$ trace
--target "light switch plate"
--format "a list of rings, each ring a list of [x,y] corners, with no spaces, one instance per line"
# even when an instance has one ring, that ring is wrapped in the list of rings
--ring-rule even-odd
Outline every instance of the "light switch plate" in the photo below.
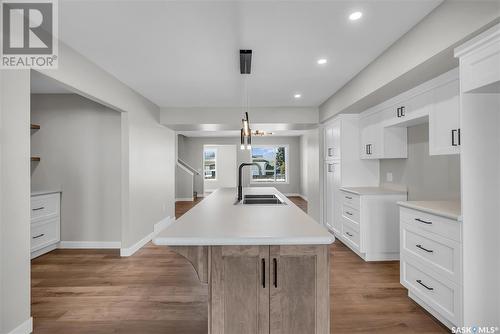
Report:
[[[386,175],[386,181],[388,182],[392,182],[393,180],[393,174],[390,172],[389,171]]]

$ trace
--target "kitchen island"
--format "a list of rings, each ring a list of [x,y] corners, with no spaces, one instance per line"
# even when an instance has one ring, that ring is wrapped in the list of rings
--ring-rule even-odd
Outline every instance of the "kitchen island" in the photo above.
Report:
[[[334,236],[274,188],[254,188],[245,188],[244,195],[276,195],[284,204],[246,204],[236,203],[236,188],[222,188],[217,190],[160,233],[153,241],[157,245],[168,245],[192,263],[201,281],[209,284],[208,313],[209,317],[208,330],[209,334],[262,334],[266,333],[301,334],[329,334],[329,258],[328,245],[334,241]]]

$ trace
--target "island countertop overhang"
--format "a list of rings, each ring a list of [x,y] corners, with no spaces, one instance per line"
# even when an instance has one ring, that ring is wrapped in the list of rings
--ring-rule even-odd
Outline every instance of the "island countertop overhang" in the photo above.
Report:
[[[235,204],[236,198],[236,188],[220,188],[206,198],[152,239],[155,245],[179,246],[211,246],[234,245],[325,245],[333,243],[335,239],[326,229],[310,217],[276,189],[271,187],[252,187],[244,189],[244,194],[273,194],[280,198],[286,204],[282,205],[251,205]]]

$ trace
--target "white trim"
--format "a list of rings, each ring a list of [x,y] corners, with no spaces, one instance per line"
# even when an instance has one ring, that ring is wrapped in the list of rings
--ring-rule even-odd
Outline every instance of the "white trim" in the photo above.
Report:
[[[153,232],[150,233],[130,247],[126,248],[120,248],[120,256],[125,257],[131,256],[150,241],[160,232],[169,225],[175,221],[169,216],[156,223],[154,226]]]
[[[276,181],[276,172],[274,175],[275,178],[272,180],[265,180],[267,179],[259,180],[254,180],[253,175],[251,169],[249,171],[250,179],[250,184],[264,184],[275,185],[286,184],[286,185],[290,184],[290,173],[289,155],[290,153],[289,144],[260,144],[256,145],[252,145],[252,149],[249,150],[249,156],[250,162],[253,162],[252,151],[255,148],[272,148],[276,149],[281,147],[285,147],[285,167],[286,165],[285,174],[285,181]]]
[[[122,246],[120,241],[62,241],[58,244],[60,249],[118,249]]]
[[[56,242],[56,243],[49,245],[35,251],[32,251],[30,257],[31,255],[31,259],[33,259],[51,251],[55,250],[55,249],[59,248],[59,242]]]
[[[492,27],[471,39],[459,46],[454,49],[454,56],[457,58],[461,57],[471,52],[477,52],[481,48],[493,42],[496,38],[500,37],[500,24],[496,24],[496,25]]]
[[[153,230],[154,235],[156,235],[166,228],[174,222],[175,222],[175,219],[173,219],[169,216],[159,222],[154,225],[154,232]]]
[[[296,197],[300,197],[302,196],[298,193],[283,193],[283,195],[287,196],[287,197],[289,196]]]
[[[179,162],[177,162],[176,165],[187,173],[192,176],[194,176],[194,173],[185,166]]]
[[[32,333],[33,329],[33,318],[31,317],[25,321],[17,327],[12,330],[7,334],[28,334]]]
[[[194,197],[190,197],[192,198],[176,198],[175,200],[176,202],[181,201],[194,201]]]

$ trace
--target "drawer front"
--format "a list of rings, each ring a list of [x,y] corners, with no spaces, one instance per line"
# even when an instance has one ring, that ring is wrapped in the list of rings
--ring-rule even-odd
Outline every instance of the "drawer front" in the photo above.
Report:
[[[31,252],[35,251],[52,244],[60,241],[60,223],[59,218],[54,218],[46,221],[39,222],[31,225]]]
[[[342,229],[343,238],[359,251],[360,239],[359,232],[354,229],[349,223],[344,220],[343,222]]]
[[[342,213],[343,217],[352,221],[358,224],[360,223],[360,215],[358,210],[353,208],[349,206],[344,204],[342,209]]]
[[[412,257],[424,263],[432,268],[437,273],[461,285],[461,244],[455,241],[441,237],[438,235],[423,232],[413,228],[409,223],[402,223],[401,228],[401,251],[403,256],[408,257]]]
[[[433,275],[426,271],[426,267],[419,266],[404,258],[401,260],[401,283],[418,297],[438,312],[444,317],[455,325],[460,323],[461,315],[461,290],[459,285]]]
[[[52,217],[59,216],[60,212],[60,198],[58,193],[54,194],[35,196],[31,197],[31,221]]]
[[[357,210],[359,210],[360,206],[360,200],[359,196],[351,193],[342,191],[342,197],[343,205],[344,205],[348,206]]]
[[[424,231],[437,234],[446,238],[461,242],[461,223],[453,220],[426,213],[416,210],[405,208],[400,208],[400,214],[401,222],[407,223],[414,227]]]

